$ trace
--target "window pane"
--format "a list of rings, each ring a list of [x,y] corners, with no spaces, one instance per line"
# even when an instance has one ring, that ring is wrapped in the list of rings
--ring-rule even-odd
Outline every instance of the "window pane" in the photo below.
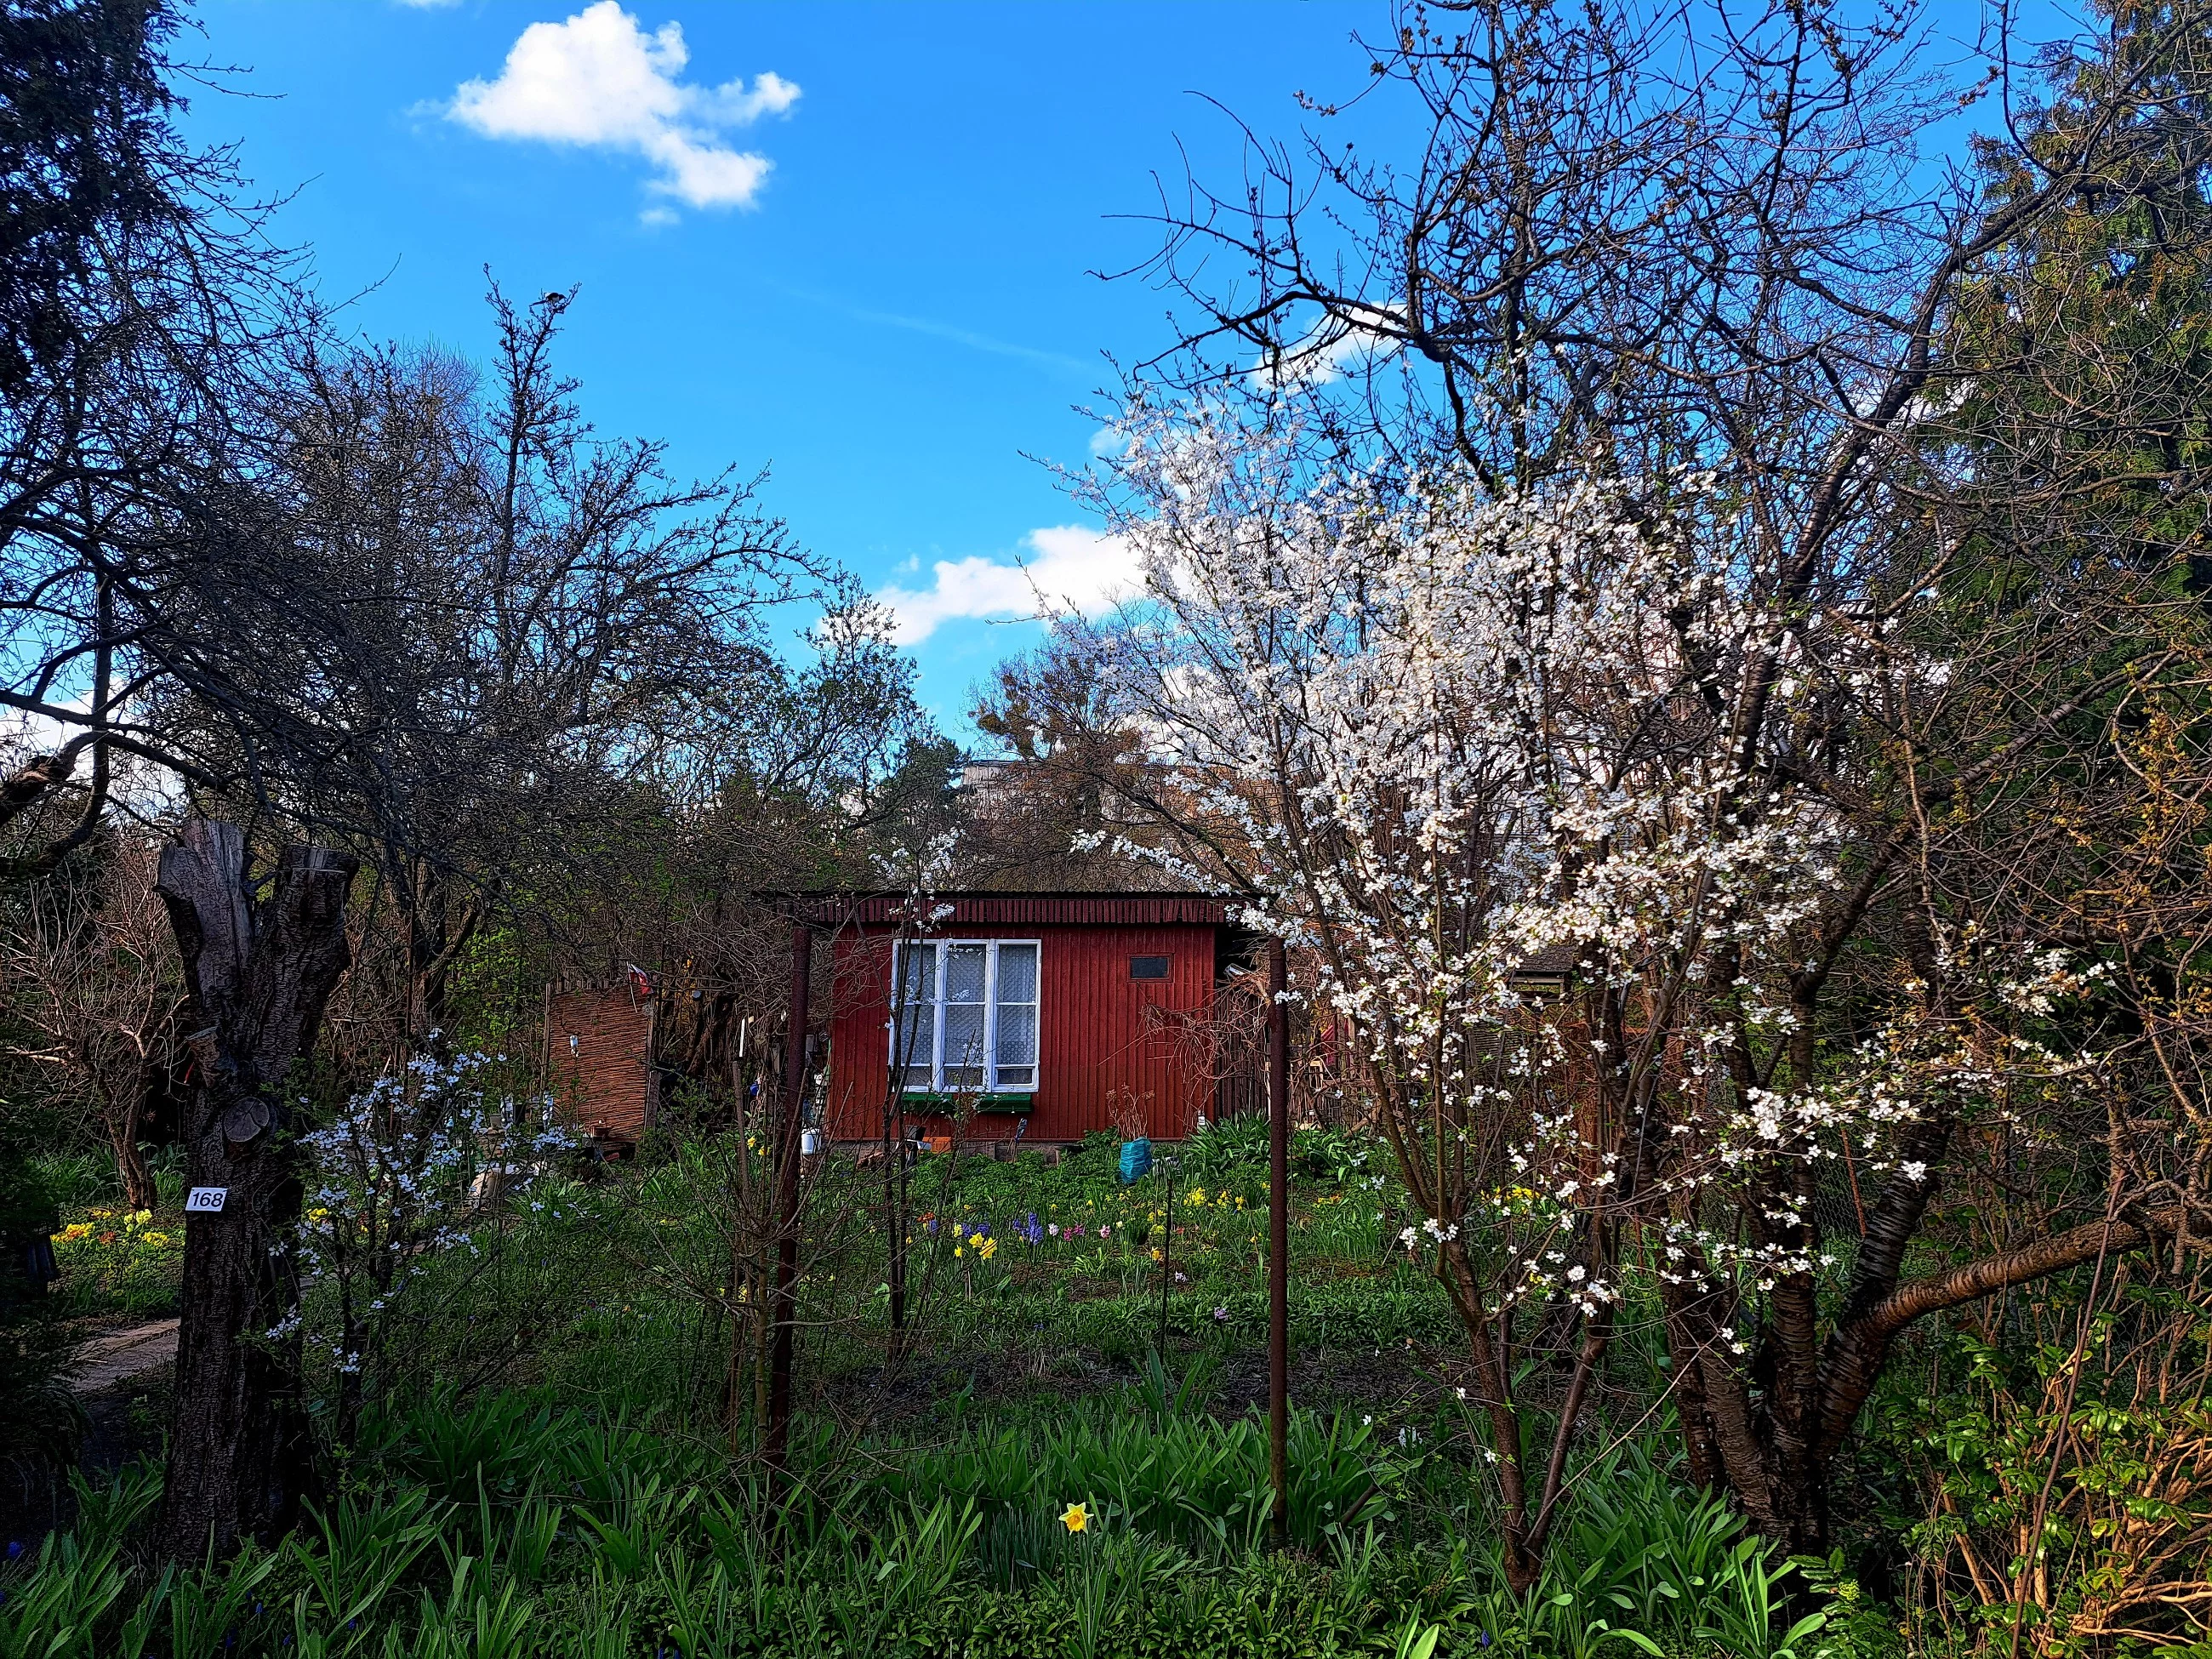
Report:
[[[945,984],[945,1002],[981,1004],[984,1000],[986,966],[988,945],[979,944],[951,944],[945,947],[947,960]]]
[[[905,1067],[905,1087],[927,1087],[930,1085],[933,1061],[933,1012],[928,1005],[902,1009],[899,1018],[893,1061],[894,1066]]]
[[[999,949],[998,998],[1000,1003],[1034,1003],[1037,999],[1037,947],[1034,944],[1003,945]]]
[[[963,1005],[948,1003],[944,1012],[944,1045],[942,1074],[946,1089],[981,1089],[984,1080],[984,1008],[981,1004]]]
[[[937,946],[925,944],[903,946],[898,951],[900,971],[896,990],[902,1000],[928,1000],[933,995]]]
[[[998,1073],[996,1088],[1004,1091],[1034,1089],[1035,1084],[1035,1067],[1030,1066],[1015,1067],[1002,1066]]]
[[[998,1015],[996,1060],[1002,1074],[1009,1068],[1033,1066],[1037,1058],[1037,1009],[1032,1005],[1001,1005]]]
[[[939,947],[933,943],[902,946],[898,952],[898,969],[894,986],[894,1003],[896,1017],[891,1064],[904,1089],[926,1091],[934,1086],[935,994]]]

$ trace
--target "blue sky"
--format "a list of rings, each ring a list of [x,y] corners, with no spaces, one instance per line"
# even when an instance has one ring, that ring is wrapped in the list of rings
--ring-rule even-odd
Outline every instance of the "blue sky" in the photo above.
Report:
[[[603,432],[665,439],[679,472],[773,469],[763,500],[809,544],[899,600],[929,707],[959,736],[969,693],[1000,656],[1036,639],[1029,568],[1054,595],[1091,599],[1123,571],[1039,460],[1083,463],[1109,372],[1101,353],[1139,359],[1167,342],[1166,297],[1139,281],[1099,282],[1153,250],[1154,175],[1176,185],[1187,155],[1200,178],[1227,185],[1241,167],[1240,135],[1211,97],[1269,136],[1296,134],[1297,91],[1341,97],[1368,80],[1352,33],[1389,26],[1382,0],[897,5],[700,3],[700,0],[209,1],[201,12],[208,60],[243,69],[232,93],[199,92],[188,125],[199,139],[239,143],[243,171],[284,203],[275,234],[312,252],[325,295],[360,295],[352,319],[364,334],[485,349],[484,265],[518,295],[580,284],[563,356]],[[1930,14],[1941,33],[1972,37],[1978,0],[1946,0]],[[2053,9],[2033,0],[2030,33],[2050,32]]]
[[[580,283],[564,355],[602,431],[665,438],[679,471],[773,468],[765,499],[809,545],[908,599],[925,701],[957,732],[969,688],[1036,627],[960,615],[1028,593],[1016,563],[1042,562],[1055,592],[1109,579],[1115,564],[1035,456],[1080,464],[1099,423],[1077,411],[1111,380],[1100,352],[1139,357],[1165,341],[1164,297],[1137,282],[1102,283],[1087,273],[1142,258],[1155,234],[1115,216],[1147,211],[1156,173],[1179,180],[1184,148],[1212,179],[1235,176],[1237,136],[1202,90],[1267,131],[1295,130],[1294,92],[1355,89],[1366,77],[1351,33],[1388,17],[1376,4],[744,5],[655,0],[410,5],[234,0],[201,9],[206,58],[248,70],[230,94],[196,93],[188,127],[198,138],[239,142],[242,169],[267,193],[289,193],[275,234],[312,252],[325,295],[363,293],[352,316],[364,333],[485,349],[483,266],[521,295]]]

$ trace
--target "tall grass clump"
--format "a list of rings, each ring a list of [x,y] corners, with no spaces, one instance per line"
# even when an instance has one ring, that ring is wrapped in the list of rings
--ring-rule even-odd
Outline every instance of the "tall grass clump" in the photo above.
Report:
[[[1518,1595],[1507,1587],[1493,1536],[1409,1522],[1468,1468],[1380,1445],[1364,1425],[1302,1413],[1293,1422],[1293,1547],[1267,1552],[1265,1439],[1250,1419],[1221,1422],[1188,1411],[1082,1417],[1060,1428],[974,1427],[932,1445],[803,1436],[783,1487],[698,1440],[616,1413],[563,1408],[542,1392],[428,1402],[374,1419],[344,1489],[289,1538],[233,1559],[155,1569],[138,1537],[158,1498],[158,1475],[135,1465],[104,1487],[79,1484],[79,1522],[0,1571],[0,1659],[823,1659],[823,1656],[1591,1656],[1608,1649],[1753,1659],[1812,1659],[1823,1615],[1799,1609],[1790,1566],[1632,1446],[1582,1470],[1582,1500],[1538,1587]]]

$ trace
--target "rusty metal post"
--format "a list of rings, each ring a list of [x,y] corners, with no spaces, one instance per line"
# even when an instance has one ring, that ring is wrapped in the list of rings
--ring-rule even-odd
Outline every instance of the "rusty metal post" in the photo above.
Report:
[[[771,1305],[772,1336],[770,1388],[764,1455],[773,1474],[780,1479],[787,1460],[791,1405],[798,1250],[801,1115],[805,1083],[812,935],[807,922],[794,920],[791,932],[792,957],[783,1098],[777,1133],[775,1199],[776,1260]]]
[[[1279,939],[1267,945],[1269,1147],[1269,1458],[1273,1500],[1270,1529],[1277,1548],[1287,1544],[1290,1495],[1287,1457],[1289,1348],[1287,1296],[1290,1109],[1289,1093],[1287,978],[1285,947]]]

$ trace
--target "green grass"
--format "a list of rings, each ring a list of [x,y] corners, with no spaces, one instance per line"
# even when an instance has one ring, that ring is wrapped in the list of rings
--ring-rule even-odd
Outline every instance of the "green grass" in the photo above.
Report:
[[[358,1443],[333,1449],[331,1507],[276,1549],[165,1573],[146,1565],[139,1539],[156,1477],[140,1468],[85,1499],[78,1529],[0,1571],[0,1655],[295,1659],[294,1656],[1496,1656],[1656,1652],[1812,1659],[1813,1629],[1791,1629],[1790,1570],[1674,1480],[1660,1423],[1580,1475],[1581,1502],[1534,1593],[1507,1589],[1490,1519],[1495,1496],[1467,1409],[1430,1373],[1457,1355],[1460,1335],[1439,1288],[1391,1245],[1394,1192],[1346,1136],[1302,1136],[1293,1191],[1292,1328],[1313,1390],[1292,1418],[1290,1550],[1270,1552],[1265,1429],[1227,1385],[1252,1382],[1264,1344],[1264,1140],[1232,1124],[1184,1150],[1177,1172],[1121,1187],[1109,1142],[1061,1161],[930,1160],[913,1174],[912,1281],[924,1313],[890,1368],[879,1175],[835,1164],[815,1187],[802,1305],[800,1412],[789,1486],[772,1492],[750,1449],[750,1382],[740,1368],[734,1456],[724,1391],[732,1344],[722,1163],[696,1146],[607,1182],[547,1183],[425,1267],[391,1309]],[[143,1241],[103,1284],[174,1266]],[[326,1364],[308,1379],[325,1424],[338,1378]]]
[[[1256,1429],[1198,1416],[1077,1422],[1054,1432],[979,1429],[924,1454],[879,1443],[838,1449],[822,1434],[802,1437],[786,1495],[693,1438],[517,1395],[387,1416],[341,1498],[278,1548],[170,1572],[143,1565],[131,1540],[155,1498],[155,1475],[134,1468],[105,1492],[86,1491],[79,1528],[0,1575],[0,1654],[246,1659],[285,1656],[1322,1656],[1393,1650],[1433,1635],[1435,1655],[1590,1655],[1607,1650],[1809,1657],[1818,1624],[1789,1628],[1775,1563],[1713,1500],[1691,1498],[1661,1468],[1632,1450],[1589,1472],[1594,1501],[1561,1541],[1544,1582],[1525,1596],[1510,1592],[1478,1525],[1455,1532],[1414,1525],[1464,1474],[1431,1458],[1401,1456],[1351,1427],[1302,1414],[1293,1437],[1295,1547],[1278,1556],[1261,1547],[1268,1504]],[[1085,1510],[1079,1533],[1061,1519],[1075,1503]]]

